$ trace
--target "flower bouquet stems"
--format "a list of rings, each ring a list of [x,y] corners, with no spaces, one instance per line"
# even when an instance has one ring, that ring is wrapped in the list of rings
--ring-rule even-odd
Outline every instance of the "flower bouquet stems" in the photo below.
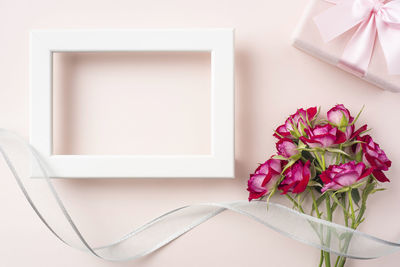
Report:
[[[285,123],[277,128],[274,135],[278,140],[276,144],[277,153],[257,168],[248,181],[249,200],[258,199],[266,199],[267,201],[277,192],[287,197],[295,209],[302,213],[307,213],[318,218],[333,221],[334,217],[342,213],[344,225],[355,230],[364,220],[367,200],[370,195],[385,189],[379,187],[381,183],[390,181],[383,172],[388,170],[391,164],[385,153],[368,133],[368,127],[364,125],[356,130],[355,125],[361,113],[362,109],[355,118],[351,116],[349,110],[342,105],[337,105],[328,111],[326,118],[319,118],[319,110],[315,107],[307,109],[299,109],[285,121]],[[336,232],[319,229],[310,221],[310,225],[318,236],[322,247],[328,250],[321,250],[321,257],[318,266],[333,267],[343,267],[346,262],[346,257],[332,255],[328,252],[331,245],[332,237],[338,238],[341,253],[345,255],[351,247],[352,234],[334,236]],[[311,207],[304,207],[304,200],[309,197],[312,201]]]

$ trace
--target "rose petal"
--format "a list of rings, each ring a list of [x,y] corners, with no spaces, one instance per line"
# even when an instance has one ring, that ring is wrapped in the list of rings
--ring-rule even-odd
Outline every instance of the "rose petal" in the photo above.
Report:
[[[378,170],[375,170],[372,172],[374,176],[378,181],[383,182],[390,182],[390,181],[382,171]]]
[[[318,111],[317,107],[311,107],[307,109],[306,112],[307,116],[309,121],[313,120],[316,115]]]
[[[356,138],[363,132],[367,130],[367,125],[364,125],[361,127],[351,135],[350,139]]]
[[[334,179],[335,182],[340,185],[344,187],[345,186],[349,186],[357,182],[358,177],[359,179],[359,174],[355,171],[345,171],[341,173],[336,175]]]

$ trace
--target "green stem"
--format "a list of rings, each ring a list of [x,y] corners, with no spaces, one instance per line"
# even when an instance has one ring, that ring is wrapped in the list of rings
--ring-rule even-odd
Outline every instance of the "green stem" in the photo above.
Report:
[[[339,267],[343,267],[346,261],[346,257],[342,257],[338,266]]]
[[[337,258],[334,266],[337,267],[338,264],[341,258],[339,255]]]
[[[327,221],[332,221],[332,213],[330,201],[330,196],[325,198],[326,200]],[[325,251],[323,253],[325,260],[325,266],[327,267],[331,267],[330,257],[330,253]],[[326,168],[325,157],[325,151],[321,153],[321,159],[319,162],[321,167],[324,172]],[[327,248],[328,247],[330,242],[330,233],[328,232],[326,243]],[[317,160],[319,160],[318,153],[319,152],[315,152],[315,154],[317,158]]]
[[[288,194],[285,194],[288,199],[294,204],[294,206],[298,208],[300,212],[305,213],[301,205],[293,198]],[[319,237],[321,241],[321,243],[323,242],[323,238],[319,232],[318,229],[316,229],[314,225],[310,222],[310,224],[311,226]],[[320,218],[320,214],[317,207],[315,198],[312,192],[312,197],[314,201],[316,210],[319,215],[319,219]],[[321,267],[324,259],[323,254],[324,256],[323,252],[324,253],[321,249],[321,256],[320,263],[319,267]]]
[[[323,168],[323,166],[324,165],[321,160],[318,154],[319,153],[315,151],[315,152],[312,153],[316,156],[314,157],[316,157],[317,161],[324,172],[325,168]]]
[[[326,197],[326,203],[327,219],[328,221],[332,221],[332,214],[330,201],[330,197]],[[330,253],[325,251],[324,252],[325,262],[325,266],[327,267],[331,267],[330,257]],[[326,246],[328,247],[330,242],[330,234],[328,233],[326,242]]]
[[[319,211],[315,196],[313,192],[313,188],[312,190],[309,186],[308,190],[310,191],[313,202],[314,209],[316,212],[318,218],[321,218],[321,213]],[[325,251],[321,250],[320,260],[319,267],[321,267],[323,263],[324,259],[324,252]],[[320,235],[320,237],[322,243],[322,238]]]
[[[294,205],[295,206],[299,209],[300,212],[304,213],[304,211],[300,204],[295,200],[288,194],[285,194],[285,195]]]
[[[352,222],[351,227],[352,229],[356,229],[362,220],[366,209],[366,202],[368,195],[365,195],[365,191],[368,186],[372,181],[372,179],[369,179],[363,191],[362,197],[362,202],[359,213],[358,212],[357,218],[355,215],[353,201],[351,194],[351,190],[348,192],[349,206],[351,212],[351,216]],[[346,261],[346,257],[341,257],[338,267],[343,267]],[[346,252],[351,239],[351,236],[347,241],[347,242],[345,250]],[[348,217],[345,217],[346,226],[348,226]]]
[[[361,222],[362,219],[366,209],[366,203],[368,196],[368,194],[366,194],[366,190],[373,181],[373,178],[371,177],[369,177],[366,185],[363,190],[362,195],[362,200],[360,210],[357,217],[357,223]]]
[[[320,258],[319,267],[323,267],[322,266],[324,260],[324,256],[323,252],[325,251],[321,250],[321,254]]]
[[[313,192],[313,188],[312,190],[309,186],[308,189],[310,191],[313,202],[314,209],[316,212],[318,218],[321,218],[321,213],[319,211],[315,196]]]
[[[347,208],[346,199],[346,195],[344,192],[341,197],[342,206],[344,218],[345,226],[348,227],[348,220],[349,218]],[[335,267],[338,267],[340,262],[344,260],[345,262],[345,257],[339,256],[338,255],[337,260],[335,264]]]
[[[341,154],[339,153],[338,152],[336,156],[336,160],[335,164],[338,165],[341,159]],[[340,151],[341,150],[343,150],[343,146],[341,143],[339,146]]]
[[[325,151],[321,153],[321,161],[323,165],[322,164],[322,169],[325,170],[326,169],[325,156]]]
[[[352,223],[351,228],[353,228],[353,230],[356,223],[356,219],[354,210],[353,201],[351,194],[351,190],[348,191],[348,196],[350,208],[351,214]]]
[[[343,193],[341,199],[343,207],[343,212],[345,224],[346,227],[348,227],[348,215],[347,210],[346,199],[346,195],[347,194]]]

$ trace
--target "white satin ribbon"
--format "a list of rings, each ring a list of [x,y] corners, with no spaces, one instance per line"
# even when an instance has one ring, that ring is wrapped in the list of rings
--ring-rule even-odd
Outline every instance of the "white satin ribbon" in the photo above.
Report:
[[[93,246],[84,236],[67,210],[46,171],[46,167],[34,149],[20,137],[6,130],[0,129],[0,152],[17,183],[29,203],[41,220],[56,237],[67,245],[78,249],[87,251],[97,257],[111,261],[125,261],[139,258],[149,254],[164,246],[202,223],[227,210],[246,216],[284,235],[314,247],[342,256],[358,259],[374,259],[400,250],[400,243],[383,240],[367,234],[333,223],[300,213],[282,205],[270,202],[268,208],[266,203],[262,201],[239,201],[223,203],[206,203],[186,206],[175,209],[149,222],[137,229],[108,244],[101,246]],[[50,223],[48,214],[44,214],[32,198],[27,184],[35,185],[43,182],[47,184],[53,198],[46,201],[55,201],[59,210],[64,217],[65,226],[61,228],[55,223]],[[42,172],[42,179],[22,178],[20,174],[24,172],[18,163],[30,159],[29,164],[37,164]],[[70,227],[72,235],[65,235],[61,234]],[[69,241],[73,239],[78,242]]]

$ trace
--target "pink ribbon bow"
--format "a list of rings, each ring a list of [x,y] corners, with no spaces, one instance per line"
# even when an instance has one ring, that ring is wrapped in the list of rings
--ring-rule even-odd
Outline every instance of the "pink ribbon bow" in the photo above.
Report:
[[[396,75],[400,75],[400,0],[387,1],[383,0],[324,0],[336,4],[336,5],[328,9],[321,14],[315,17],[314,20],[321,34],[324,41],[328,42],[358,25],[358,28],[346,46],[342,56],[339,62],[340,66],[350,70],[362,76],[366,74],[372,55],[374,48],[376,36],[378,33],[378,39],[382,47],[388,68],[389,74]]]

